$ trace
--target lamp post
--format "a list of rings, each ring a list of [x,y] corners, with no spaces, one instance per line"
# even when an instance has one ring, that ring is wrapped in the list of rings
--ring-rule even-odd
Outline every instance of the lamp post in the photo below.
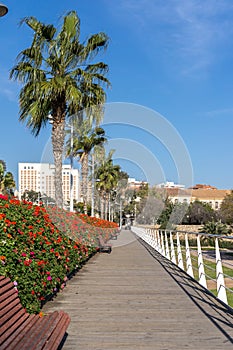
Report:
[[[7,14],[8,10],[8,9],[4,4],[0,3],[0,17],[2,17]]]

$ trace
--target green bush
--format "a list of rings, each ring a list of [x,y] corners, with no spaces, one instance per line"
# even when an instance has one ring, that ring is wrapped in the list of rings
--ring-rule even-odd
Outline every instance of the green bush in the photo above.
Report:
[[[69,275],[81,267],[84,262],[94,253],[97,251],[96,242],[96,235],[101,233],[108,237],[108,230],[96,229],[89,225],[82,222],[76,215],[72,216],[68,213],[62,210],[53,211],[53,215],[49,214],[44,207],[34,205],[28,202],[13,199],[9,201],[6,196],[0,195],[0,275],[8,276],[13,281],[18,292],[22,304],[29,313],[38,313],[42,305],[48,297],[56,293],[64,287]],[[57,226],[57,222],[62,223],[63,231]]]

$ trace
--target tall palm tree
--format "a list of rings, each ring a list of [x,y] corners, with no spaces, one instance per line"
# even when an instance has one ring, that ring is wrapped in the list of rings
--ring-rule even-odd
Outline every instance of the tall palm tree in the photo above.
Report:
[[[11,172],[6,172],[6,163],[4,160],[0,160],[0,193],[9,194],[13,195],[13,190],[14,190],[16,186],[13,175]]]
[[[10,193],[8,194],[12,195],[14,194],[14,190],[16,187],[15,181],[12,173],[10,172],[6,172],[6,174],[5,174],[3,183],[4,189],[4,193]]]
[[[105,219],[107,219],[107,210],[109,203],[112,190],[113,192],[116,188],[119,180],[120,174],[120,166],[118,165],[114,165],[113,162],[112,157],[112,153],[110,150],[110,152],[106,159],[104,159],[102,163],[97,169],[95,174],[95,178],[98,179],[96,186],[100,193],[101,199],[101,216],[103,219],[104,205],[105,207]]]
[[[60,208],[63,204],[62,185],[62,156],[65,137],[65,121],[66,117],[73,115],[86,108],[89,114],[93,114],[91,109],[96,105],[105,103],[105,96],[104,87],[109,85],[109,82],[105,76],[108,70],[108,66],[104,62],[91,63],[92,61],[101,50],[107,48],[108,44],[108,38],[106,34],[101,32],[90,36],[84,43],[80,42],[80,21],[76,11],[72,11],[64,16],[62,25],[60,31],[50,24],[48,25],[42,23],[34,17],[28,17],[23,19],[22,23],[24,23],[33,30],[34,34],[31,46],[22,51],[18,56],[17,63],[12,69],[9,77],[18,81],[23,84],[20,94],[19,102],[20,106],[20,115],[19,120],[27,123],[27,126],[36,137],[38,135],[42,127],[46,125],[50,116],[52,120],[52,143],[55,167],[55,197],[56,203]]]
[[[98,126],[92,127],[90,119],[83,119],[85,120],[76,119],[73,123],[73,144],[72,151],[70,144],[71,140],[68,140],[67,146],[67,153],[69,156],[71,152],[74,157],[79,157],[81,165],[81,179],[82,177],[81,186],[81,192],[83,197],[84,209],[84,213],[87,214],[87,204],[88,182],[88,172],[89,156],[92,150],[97,146],[102,146],[107,140],[105,136],[105,132],[104,129]]]
[[[3,190],[4,186],[4,176],[6,169],[6,164],[4,160],[0,160],[0,194]]]

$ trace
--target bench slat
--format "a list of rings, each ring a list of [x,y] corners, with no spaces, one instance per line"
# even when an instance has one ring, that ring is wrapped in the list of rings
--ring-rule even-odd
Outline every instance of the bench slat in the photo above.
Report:
[[[56,323],[50,325],[49,333],[48,334],[48,338],[45,344],[44,345],[43,350],[49,349],[54,350],[52,349],[56,350],[58,347],[62,339],[69,324],[69,318],[67,314],[66,314],[62,311],[61,311],[57,314]],[[35,350],[37,350],[41,349],[41,347],[36,347]]]
[[[0,276],[0,325],[1,329],[0,340],[0,349],[3,350],[52,350],[56,350],[64,336],[67,328],[70,322],[70,318],[69,315],[62,311],[55,311],[45,316],[41,317],[38,315],[29,315],[22,306],[16,290],[11,280],[3,276]]]
[[[26,314],[24,313],[21,318],[10,327],[8,329],[0,338],[0,349],[3,350],[7,350],[13,348],[14,344],[18,342],[24,335],[23,330],[29,326],[32,321],[32,318],[38,316],[36,315],[32,315]],[[17,342],[16,340],[17,337]]]
[[[21,306],[21,309],[18,309],[18,312],[11,316],[13,317],[9,318],[9,315],[5,315],[4,320],[4,324],[3,322],[0,326],[1,330],[1,334],[0,339],[5,336],[5,333],[12,328],[15,328],[15,324],[19,325],[24,322],[24,317],[28,315],[24,313],[26,312],[24,311]]]

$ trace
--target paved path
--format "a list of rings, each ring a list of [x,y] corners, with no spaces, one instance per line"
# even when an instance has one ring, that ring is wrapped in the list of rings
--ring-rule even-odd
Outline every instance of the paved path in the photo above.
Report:
[[[69,313],[71,319],[71,323],[68,329],[68,336],[61,350],[113,350],[117,349],[132,350],[181,350],[185,349],[194,350],[208,350],[233,349],[233,315],[220,303],[188,276],[156,253],[152,253],[141,241],[137,241],[130,231],[122,231],[117,241],[112,241],[114,247],[111,254],[96,254],[68,283],[65,289],[54,300],[47,303],[44,307],[44,312],[62,309]]]

